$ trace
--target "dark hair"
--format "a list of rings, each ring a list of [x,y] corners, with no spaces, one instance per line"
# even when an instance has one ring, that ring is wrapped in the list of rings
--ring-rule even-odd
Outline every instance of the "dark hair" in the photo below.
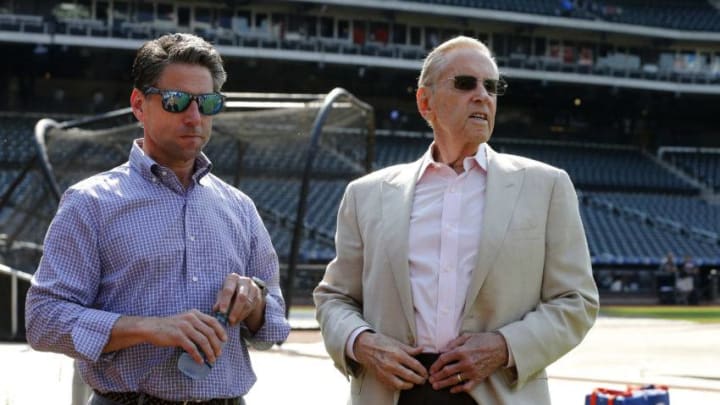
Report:
[[[171,64],[178,63],[194,64],[204,66],[210,71],[213,82],[213,91],[219,92],[227,77],[220,54],[210,43],[195,35],[182,33],[164,35],[154,40],[149,41],[142,45],[138,51],[132,67],[132,77],[134,87],[144,91],[147,87],[156,85],[165,67]]]

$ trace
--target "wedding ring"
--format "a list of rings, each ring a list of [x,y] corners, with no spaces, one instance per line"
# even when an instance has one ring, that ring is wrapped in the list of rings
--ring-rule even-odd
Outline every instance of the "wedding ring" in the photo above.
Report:
[[[456,376],[458,380],[458,383],[463,383],[464,380],[462,376],[462,373],[458,373]]]

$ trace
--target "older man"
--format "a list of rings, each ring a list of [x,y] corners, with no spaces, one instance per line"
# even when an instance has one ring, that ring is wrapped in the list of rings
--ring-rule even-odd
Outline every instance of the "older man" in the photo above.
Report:
[[[48,231],[43,257],[27,296],[27,337],[34,349],[60,352],[77,360],[84,380],[95,390],[90,405],[198,403],[215,404],[240,404],[256,379],[250,363],[248,344],[264,349],[287,338],[290,328],[284,316],[284,303],[279,286],[278,259],[255,206],[247,196],[210,173],[212,165],[201,151],[210,139],[213,116],[223,110],[224,96],[219,92],[227,76],[216,48],[200,38],[189,34],[172,34],[147,42],[139,49],[133,67],[134,88],[129,99],[133,113],[143,127],[144,137],[133,142],[128,162],[107,172],[96,175],[69,188]]]
[[[598,308],[597,290],[593,280],[587,244],[572,183],[564,171],[530,159],[497,153],[487,144],[494,128],[497,99],[507,89],[489,50],[481,41],[459,36],[440,45],[427,56],[420,75],[416,97],[419,112],[433,129],[434,141],[418,161],[384,169],[352,182],[347,188],[338,215],[336,241],[337,257],[330,263],[314,297],[326,347],[340,371],[351,377],[351,403],[372,405],[395,404],[550,404],[545,367],[578,345],[594,322]]]

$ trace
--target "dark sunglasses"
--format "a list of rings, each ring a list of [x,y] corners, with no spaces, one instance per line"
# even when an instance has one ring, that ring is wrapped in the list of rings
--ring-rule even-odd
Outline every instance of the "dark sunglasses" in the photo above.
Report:
[[[454,83],[454,88],[461,91],[471,91],[476,89],[478,84],[479,79],[476,77],[468,75],[458,75],[450,78]],[[505,94],[508,84],[502,79],[482,79],[482,84],[486,91],[490,94],[501,96]]]
[[[185,111],[193,100],[197,102],[199,112],[204,115],[214,115],[220,112],[224,106],[225,96],[218,92],[195,95],[183,91],[175,90],[163,90],[153,87],[147,87],[144,91],[144,95],[153,94],[159,94],[162,98],[162,106],[164,110],[173,113],[179,113]]]

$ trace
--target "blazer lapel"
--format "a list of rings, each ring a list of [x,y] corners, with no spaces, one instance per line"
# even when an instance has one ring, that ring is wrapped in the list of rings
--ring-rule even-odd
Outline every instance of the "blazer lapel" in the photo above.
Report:
[[[382,212],[383,230],[382,241],[399,294],[403,312],[414,336],[416,336],[415,319],[412,296],[408,260],[408,242],[410,218],[416,183],[421,165],[421,159],[406,166],[395,176],[384,181],[381,187],[382,199]]]
[[[472,307],[472,303],[475,301],[487,275],[492,268],[505,236],[517,202],[524,177],[524,171],[515,167],[486,145],[488,166],[483,226],[481,233],[478,261],[472,276],[465,303],[465,311]]]

